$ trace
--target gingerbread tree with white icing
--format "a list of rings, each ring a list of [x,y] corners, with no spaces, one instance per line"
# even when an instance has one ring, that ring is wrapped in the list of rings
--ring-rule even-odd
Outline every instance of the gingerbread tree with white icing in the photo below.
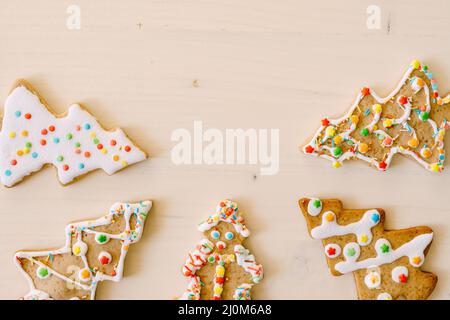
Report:
[[[349,273],[353,273],[355,280],[359,299],[425,299],[432,293],[437,281],[436,275],[420,270],[433,238],[432,230],[428,227],[422,226],[399,230],[384,230],[385,214],[382,209],[344,209],[341,201],[332,199],[322,200],[321,199],[300,199],[299,204],[307,223],[308,229],[311,237],[322,241],[330,272],[336,276]]]
[[[450,118],[450,95],[443,97],[439,95],[437,83],[428,67],[415,59],[411,64],[397,87],[385,98],[381,98],[371,89],[367,87],[362,88],[355,102],[346,115],[338,119],[325,118],[321,120],[321,126],[310,141],[303,148],[304,153],[330,160],[335,168],[340,168],[345,160],[354,159],[362,160],[374,167],[383,171],[388,169],[394,156],[399,153],[415,160],[427,170],[438,172],[443,170],[445,157],[444,142],[445,132],[450,126],[447,120]]]
[[[52,164],[56,169],[59,180],[63,185],[69,183],[93,170],[102,169],[110,175],[132,164],[146,159],[146,154],[135,145],[131,141],[121,129],[110,131],[103,129],[96,119],[79,105],[75,104],[70,107],[66,115],[59,117],[54,115],[49,109],[43,98],[25,81],[20,80],[6,99],[0,135],[0,182],[7,187],[11,187],[32,173],[41,170],[44,165]]]
[[[242,244],[243,240],[248,237],[250,233],[236,203],[229,200],[219,202],[215,213],[199,225],[199,231],[203,232],[204,237],[189,256],[182,270],[183,275],[189,279],[188,287],[180,298],[188,300],[210,299],[217,300],[250,300],[253,285],[259,283],[263,277],[263,267],[256,263],[256,259]]]
[[[144,224],[152,204],[149,200],[133,204],[123,203],[117,203],[112,206],[108,214],[98,219],[68,224],[65,229],[66,243],[62,248],[56,250],[20,251],[15,254],[14,259],[17,266],[28,282],[30,291],[22,298],[28,300],[46,300],[50,299],[59,300],[93,300],[99,283],[106,280],[117,282],[121,280],[123,275],[125,259],[130,246],[140,240],[143,233]]]

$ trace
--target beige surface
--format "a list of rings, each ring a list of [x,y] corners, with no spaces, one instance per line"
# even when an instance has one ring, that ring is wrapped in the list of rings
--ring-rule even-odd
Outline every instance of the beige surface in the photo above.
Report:
[[[179,272],[188,252],[202,236],[195,228],[222,197],[233,198],[247,213],[247,222],[253,234],[246,243],[266,269],[266,278],[255,290],[255,298],[277,299],[312,298],[355,298],[356,292],[351,274],[336,279],[328,273],[320,241],[311,240],[296,201],[303,196],[339,197],[348,208],[383,207],[389,216],[387,227],[402,228],[427,224],[435,230],[435,239],[424,268],[437,274],[440,279],[432,298],[450,298],[450,278],[448,273],[450,242],[450,217],[448,189],[450,182],[450,162],[442,175],[430,174],[413,161],[398,157],[388,172],[380,173],[361,163],[348,163],[337,171],[326,161],[303,156],[296,147],[315,131],[322,116],[344,114],[362,85],[368,84],[384,96],[394,87],[413,58],[421,59],[430,65],[443,93],[450,90],[449,1],[377,1],[383,12],[382,30],[367,30],[366,25],[366,8],[372,1],[317,1],[277,0],[215,1],[166,0],[140,1],[2,1],[0,13],[0,100],[2,104],[15,79],[21,77],[28,79],[58,113],[63,113],[72,102],[82,102],[107,127],[121,126],[153,158],[110,177],[98,171],[68,187],[60,187],[52,169],[46,169],[12,189],[0,188],[0,266],[0,299],[14,299],[27,291],[26,283],[12,262],[13,251],[20,249],[56,247],[64,243],[63,229],[66,222],[99,216],[114,202],[149,198],[155,201],[142,240],[131,248],[127,261],[125,277],[121,283],[106,283],[99,288],[98,299],[122,298],[169,299],[181,293],[187,284]],[[260,176],[257,166],[174,166],[170,159],[171,131],[181,127],[192,129],[193,120],[203,120],[207,128],[280,128],[281,168],[277,176]],[[80,5],[82,12],[82,30],[69,32],[66,27],[66,7],[75,2]],[[200,87],[191,86],[196,78]]]

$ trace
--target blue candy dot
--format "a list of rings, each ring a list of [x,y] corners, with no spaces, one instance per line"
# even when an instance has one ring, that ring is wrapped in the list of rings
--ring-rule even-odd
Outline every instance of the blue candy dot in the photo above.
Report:
[[[91,128],[91,125],[87,123],[84,125],[84,127],[87,131],[88,130]]]
[[[85,165],[82,163],[81,163],[78,165],[79,169],[84,169]]]
[[[5,173],[6,176],[9,176],[13,173],[9,170],[6,170]]]
[[[22,116],[21,115],[21,110],[20,112],[19,110],[15,112],[15,116],[18,117]]]
[[[53,139],[54,144],[55,143],[59,143],[60,141],[60,139],[56,137]]]
[[[36,152],[34,152],[30,155],[34,158],[37,158],[38,157],[38,153]]]
[[[374,223],[378,222],[380,218],[379,214],[375,213],[373,214],[372,214],[371,218]]]

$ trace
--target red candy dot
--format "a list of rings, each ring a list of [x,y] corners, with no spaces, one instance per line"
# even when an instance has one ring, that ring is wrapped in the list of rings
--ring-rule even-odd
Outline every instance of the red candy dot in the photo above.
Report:
[[[387,163],[385,161],[381,161],[379,164],[379,168],[383,170],[385,170],[387,167]]]
[[[309,154],[314,152],[314,148],[311,146],[309,145],[305,147],[305,152]]]
[[[408,100],[406,96],[403,96],[399,97],[399,103],[403,105],[407,103],[408,101]]]
[[[97,147],[97,149],[101,150],[102,148],[103,150],[103,145],[102,144],[98,144]]]
[[[42,135],[47,135],[48,132],[47,129],[42,129],[41,132]]]
[[[92,155],[91,154],[89,151],[86,151],[84,154],[85,157],[88,158]]]
[[[225,203],[223,202],[221,202],[220,205],[221,207],[225,207]]]
[[[63,164],[63,169],[64,171],[68,171],[69,169],[69,167],[66,163],[64,166]]]
[[[109,258],[106,256],[101,256],[101,258],[99,260],[102,265],[105,265],[109,263]]]
[[[48,129],[50,130],[48,131],[54,132],[55,130],[55,126],[51,125],[51,127],[50,125]]]
[[[42,146],[46,145],[46,140],[44,139],[43,138],[40,142],[40,143]]]
[[[329,120],[325,118],[326,119],[322,119],[321,122],[322,126],[328,126],[329,124]]]
[[[76,127],[76,131],[80,131],[81,130],[81,126],[80,125],[76,125],[75,129]]]
[[[30,113],[26,113],[24,116],[25,118],[29,120],[30,118],[31,120],[31,116],[32,117]]]
[[[124,149],[126,152],[130,152],[131,151],[131,147],[127,145],[127,147],[126,145]]]
[[[332,256],[336,254],[336,249],[332,247],[328,248],[327,252],[329,256]]]
[[[216,283],[219,284],[223,284],[224,282],[224,277],[217,277],[216,279]]]
[[[401,274],[400,276],[399,274],[399,281],[402,283],[406,283],[407,281],[407,276],[405,274]]]
[[[76,155],[77,154],[81,154],[81,149],[77,148],[75,150]]]
[[[10,164],[14,166],[17,164],[17,160],[13,159],[14,160],[11,160]]]
[[[110,145],[113,146],[115,146],[117,144],[116,139],[115,141],[114,139],[110,141]]]
[[[370,93],[370,89],[366,87],[365,87],[363,88],[362,88],[361,92],[363,95],[364,96],[369,95]]]
[[[434,96],[436,99],[439,95],[437,91],[435,93],[434,91]]]

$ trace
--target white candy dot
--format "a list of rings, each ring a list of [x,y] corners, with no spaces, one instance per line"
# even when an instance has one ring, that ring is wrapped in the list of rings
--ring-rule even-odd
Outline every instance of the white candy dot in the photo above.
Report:
[[[371,271],[365,276],[364,281],[367,287],[370,289],[378,288],[380,286],[381,282],[381,275],[376,271]]]

